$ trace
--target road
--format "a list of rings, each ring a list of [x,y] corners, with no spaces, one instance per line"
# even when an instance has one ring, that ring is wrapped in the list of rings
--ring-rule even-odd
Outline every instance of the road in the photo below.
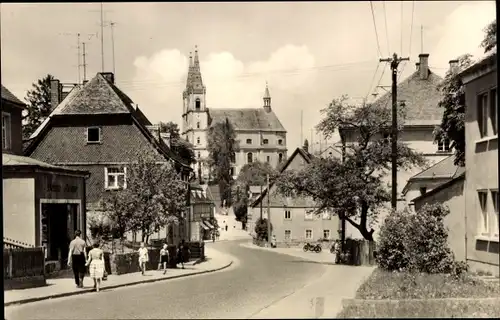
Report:
[[[238,263],[228,269],[215,273],[134,286],[105,290],[100,292],[38,302],[5,308],[5,318],[9,320],[26,319],[92,319],[203,318],[250,318],[267,308],[281,301],[325,273],[327,266],[312,263],[286,255],[242,247],[235,241],[206,244],[216,249],[230,254],[238,259]]]

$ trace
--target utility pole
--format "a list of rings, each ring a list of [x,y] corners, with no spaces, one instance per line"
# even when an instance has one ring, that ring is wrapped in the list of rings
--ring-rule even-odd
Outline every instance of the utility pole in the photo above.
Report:
[[[392,155],[392,189],[391,206],[395,211],[397,207],[397,161],[398,157],[397,152],[397,128],[398,124],[397,115],[397,70],[398,66],[401,61],[409,61],[409,57],[405,58],[398,57],[396,53],[394,53],[392,58],[380,59],[380,62],[391,62],[392,78],[392,135],[391,139]]]
[[[263,192],[263,186],[261,183],[260,188],[260,194],[259,196],[261,197],[260,206],[260,219],[262,222],[263,218],[263,200],[262,196]]]
[[[271,221],[270,202],[270,187],[269,174],[267,174],[267,221],[268,241],[268,246],[271,247],[271,240],[272,234],[271,225]]]
[[[87,67],[86,60],[86,42],[84,42],[82,43],[83,47],[83,65],[82,63],[83,69],[83,82],[86,82],[86,65]]]
[[[114,27],[116,23],[111,21],[110,24],[111,31],[112,49],[112,58],[113,74],[115,74],[115,55],[114,38]]]

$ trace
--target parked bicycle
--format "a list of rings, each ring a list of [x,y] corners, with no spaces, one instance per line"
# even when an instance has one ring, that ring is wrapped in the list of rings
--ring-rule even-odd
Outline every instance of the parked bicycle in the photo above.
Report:
[[[314,244],[306,243],[303,248],[304,253],[305,252],[310,251],[314,252],[319,253],[322,251],[322,248],[320,244],[312,245]]]

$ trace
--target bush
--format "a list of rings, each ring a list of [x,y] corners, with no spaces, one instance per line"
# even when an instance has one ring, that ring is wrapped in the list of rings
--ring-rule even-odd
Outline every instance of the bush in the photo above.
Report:
[[[267,219],[261,219],[259,218],[256,223],[254,231],[255,231],[258,240],[263,240],[268,241],[267,224]],[[271,223],[271,232],[273,229],[273,227]]]
[[[407,211],[397,212],[392,212],[385,221],[381,229],[378,252],[376,260],[379,267],[390,271],[395,270],[409,270],[418,272],[435,273],[453,273],[457,276],[467,270],[467,265],[464,263],[456,263],[447,242],[448,233],[443,220],[449,214],[449,210],[445,207],[439,204],[425,205],[415,215]]]

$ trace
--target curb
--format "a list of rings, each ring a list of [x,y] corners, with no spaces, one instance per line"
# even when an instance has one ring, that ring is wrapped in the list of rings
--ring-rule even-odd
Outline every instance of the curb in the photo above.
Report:
[[[309,259],[310,258],[301,257],[288,253],[281,252],[275,251],[269,249],[263,248],[257,246],[249,245],[242,243],[244,244],[240,244],[241,247],[251,249],[265,251],[272,252],[272,253],[285,255],[300,259],[306,260],[311,263],[319,264],[324,265],[338,265],[333,262],[321,262]]]
[[[230,262],[223,266],[218,268],[207,270],[186,274],[182,274],[169,277],[153,279],[142,280],[128,283],[113,285],[104,287],[103,290],[104,291],[108,289],[113,289],[121,287],[126,287],[140,284],[157,282],[197,275],[215,272],[225,269],[229,267],[233,264],[233,259]],[[13,301],[4,303],[4,307],[15,305],[19,305],[29,303],[45,300],[83,294],[93,292],[95,291],[92,289],[82,289],[84,290],[63,293],[40,297],[29,298],[21,300]]]

